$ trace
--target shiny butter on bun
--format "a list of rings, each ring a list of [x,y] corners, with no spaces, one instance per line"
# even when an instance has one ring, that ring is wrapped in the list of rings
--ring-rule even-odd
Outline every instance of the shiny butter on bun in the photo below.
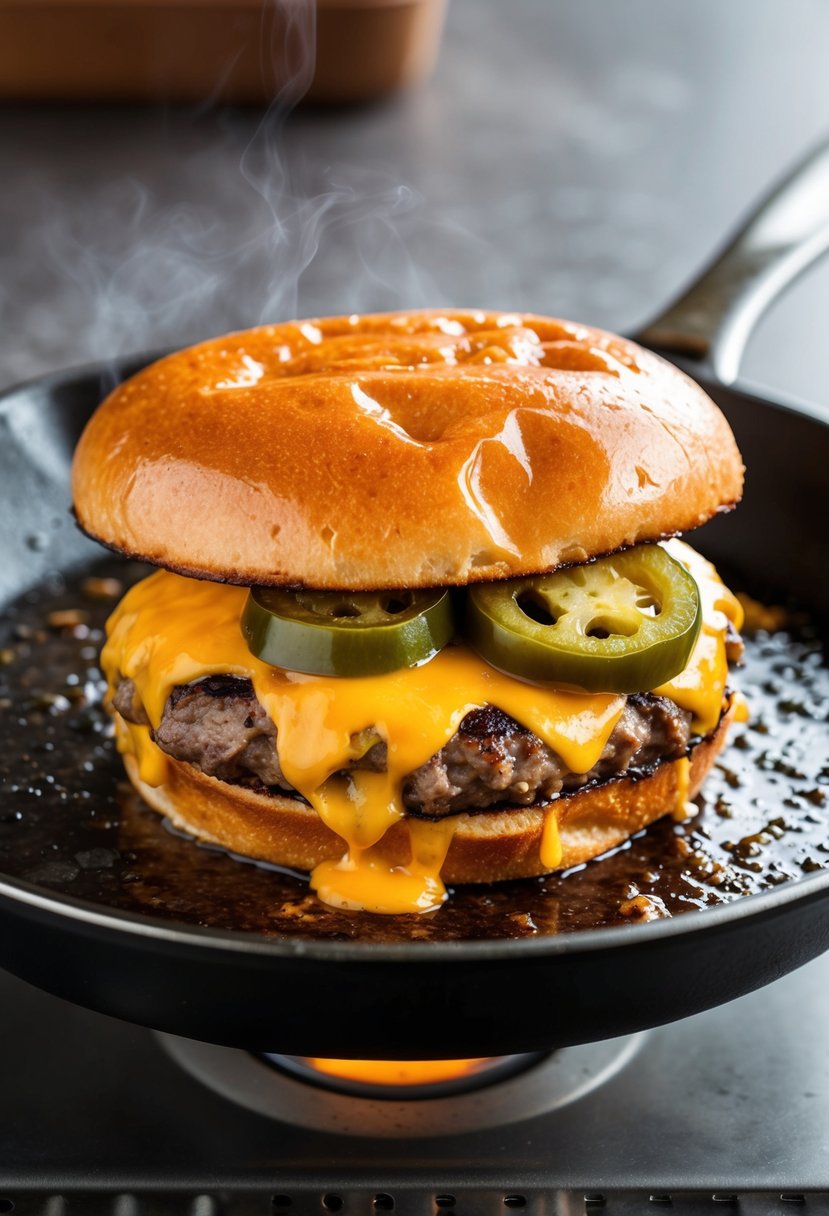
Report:
[[[73,468],[74,509],[82,529],[111,548],[163,568],[130,590],[111,618],[103,658],[121,751],[131,780],[149,804],[188,831],[240,854],[307,871],[320,898],[335,905],[396,914],[435,909],[445,897],[445,883],[493,882],[565,869],[601,854],[665,813],[683,814],[722,746],[734,711],[728,664],[739,657],[740,608],[708,562],[673,537],[732,507],[742,495],[742,463],[730,429],[712,400],[677,368],[631,342],[582,325],[527,314],[423,311],[298,321],[228,335],[166,357],[119,386],[93,415],[78,445]]]

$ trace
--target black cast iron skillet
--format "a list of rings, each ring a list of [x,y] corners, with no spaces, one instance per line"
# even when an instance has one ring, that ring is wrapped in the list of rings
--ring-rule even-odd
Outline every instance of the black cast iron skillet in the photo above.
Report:
[[[250,934],[202,930],[86,904],[0,875],[0,965],[59,996],[119,1017],[182,1035],[225,1044],[304,1055],[401,1058],[479,1056],[531,1051],[614,1036],[682,1017],[746,993],[807,962],[829,947],[829,872],[822,872],[764,893],[668,921],[522,940],[391,945],[266,939]],[[829,231],[810,211],[816,197],[829,215],[829,150],[820,151],[761,206],[720,260],[641,340],[660,349],[686,350],[681,361],[718,401],[735,431],[750,474],[741,509],[707,527],[698,537],[701,549],[751,580],[775,581],[817,612],[829,611],[829,569],[824,532],[829,425],[814,411],[728,387],[752,322],[775,292],[829,244]],[[99,552],[74,530],[67,516],[67,473],[74,441],[101,395],[103,377],[129,375],[141,361],[48,377],[9,392],[0,400],[0,494],[5,502],[0,563],[0,596],[12,597],[56,567],[70,572]],[[687,352],[709,356],[706,363],[687,359]]]

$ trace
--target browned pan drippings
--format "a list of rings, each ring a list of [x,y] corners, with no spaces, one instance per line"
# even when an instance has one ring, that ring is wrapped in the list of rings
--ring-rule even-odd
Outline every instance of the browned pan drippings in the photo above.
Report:
[[[829,677],[824,639],[804,617],[790,617],[788,627],[749,635],[739,682],[750,704],[751,721],[738,729],[705,788],[700,816],[684,823],[665,818],[604,859],[564,875],[484,887],[457,888],[441,911],[423,916],[388,917],[342,912],[318,903],[301,877],[241,861],[176,835],[127,788],[100,699],[104,688],[96,664],[105,620],[121,590],[142,571],[111,559],[70,583],[57,579],[18,600],[4,613],[0,631],[0,873],[109,908],[202,926],[280,936],[391,942],[514,938],[584,929],[670,915],[734,900],[829,866]]]

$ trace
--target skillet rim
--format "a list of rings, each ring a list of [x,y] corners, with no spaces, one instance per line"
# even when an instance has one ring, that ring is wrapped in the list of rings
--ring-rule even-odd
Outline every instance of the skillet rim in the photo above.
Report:
[[[696,933],[699,938],[705,925],[710,933],[747,918],[756,918],[758,922],[793,903],[806,903],[829,893],[829,870],[792,880],[772,889],[736,899],[731,902],[641,924],[620,925],[529,938],[390,943],[280,938],[270,938],[247,932],[192,926],[115,910],[100,912],[95,905],[68,895],[43,895],[43,889],[22,881],[0,877],[0,906],[5,900],[60,920],[79,921],[86,929],[121,938],[125,931],[128,937],[177,946],[277,959],[290,958],[314,961],[407,962],[458,961],[469,956],[501,960],[598,952],[630,945],[644,945]]]
[[[240,931],[206,928],[113,909],[101,910],[99,905],[64,894],[59,894],[0,872],[0,903],[23,907],[24,914],[78,922],[89,932],[179,946],[268,958],[306,958],[310,961],[419,962],[484,957],[496,959],[567,955],[652,943],[705,931],[713,933],[747,918],[762,919],[799,902],[809,903],[829,889],[829,870],[788,881],[782,885],[709,908],[694,909],[677,917],[640,924],[620,925],[536,937],[430,942],[375,943],[371,942],[275,938]],[[0,390],[0,417],[5,416],[16,400],[34,393],[49,395],[86,379],[129,375],[169,352],[165,349],[96,361],[44,373]],[[782,394],[773,399],[761,396],[751,384],[722,385],[705,363],[673,355],[668,359],[711,393],[734,393],[765,408],[796,415],[829,429],[829,413],[818,405]],[[654,353],[669,357],[656,347]]]

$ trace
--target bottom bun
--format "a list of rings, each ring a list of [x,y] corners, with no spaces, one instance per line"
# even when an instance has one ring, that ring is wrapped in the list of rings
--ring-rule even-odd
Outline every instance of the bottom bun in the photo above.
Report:
[[[259,793],[212,778],[186,762],[169,759],[167,784],[152,788],[140,780],[133,758],[124,756],[129,777],[145,801],[184,831],[244,856],[308,872],[324,860],[341,858],[345,844],[304,801]],[[663,762],[646,775],[614,779],[567,796],[552,804],[558,813],[562,855],[557,869],[567,869],[604,853],[696,795],[725,742],[734,709],[730,706],[715,730],[696,745],[691,752],[687,792],[682,789],[681,761]],[[534,806],[458,815],[455,832],[440,876],[448,883],[482,883],[537,876],[550,871],[542,862],[539,853],[547,807]],[[391,865],[406,865],[410,859],[409,837],[405,819],[394,825],[372,851]]]

